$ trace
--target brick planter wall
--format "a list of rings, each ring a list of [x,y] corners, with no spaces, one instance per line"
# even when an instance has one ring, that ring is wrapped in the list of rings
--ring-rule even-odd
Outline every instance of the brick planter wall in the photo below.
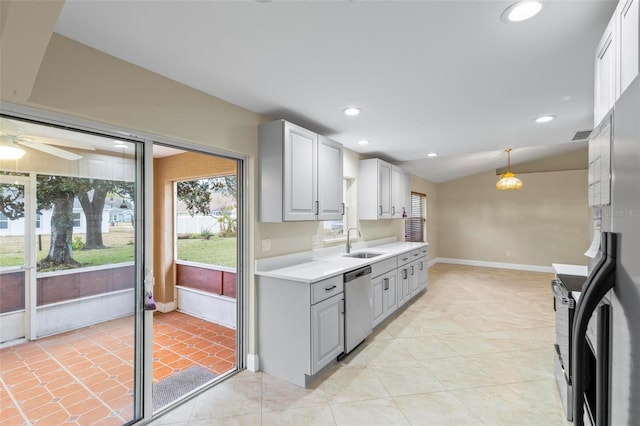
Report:
[[[37,306],[39,306],[116,291],[135,288],[135,270],[134,265],[125,265],[127,266],[112,267],[104,269],[66,273],[63,275],[54,275],[37,278]]]
[[[181,286],[200,290],[232,298],[236,298],[236,273],[214,269],[189,265],[177,264],[176,284]]]
[[[12,312],[13,311],[25,309],[25,301],[24,280],[25,274],[23,271],[1,274],[0,277],[0,313]]]

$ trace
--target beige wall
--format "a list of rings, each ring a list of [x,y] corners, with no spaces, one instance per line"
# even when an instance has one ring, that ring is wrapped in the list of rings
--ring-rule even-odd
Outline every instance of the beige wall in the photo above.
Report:
[[[586,264],[586,259],[583,255],[589,244],[591,223],[590,211],[587,205],[587,170],[582,170],[555,172],[529,173],[517,175],[524,181],[524,188],[519,191],[499,191],[494,188],[498,179],[494,170],[439,184],[437,209],[438,225],[438,257],[448,258],[547,266],[553,263]],[[510,256],[505,255],[510,250]]]

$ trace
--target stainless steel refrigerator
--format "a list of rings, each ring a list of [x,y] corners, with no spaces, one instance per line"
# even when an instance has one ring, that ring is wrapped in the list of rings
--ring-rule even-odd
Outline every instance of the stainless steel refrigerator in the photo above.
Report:
[[[594,216],[600,218],[603,238],[600,256],[590,266],[590,273],[577,306],[574,321],[574,363],[572,367],[574,375],[574,423],[578,426],[583,424],[610,425],[640,425],[640,77],[636,77],[614,106],[612,119],[610,205],[594,208]]]

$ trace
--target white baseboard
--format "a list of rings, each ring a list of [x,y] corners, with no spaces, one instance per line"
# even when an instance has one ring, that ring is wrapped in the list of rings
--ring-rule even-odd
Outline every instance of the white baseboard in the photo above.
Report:
[[[250,371],[255,372],[259,371],[259,356],[256,354],[247,354],[247,369]]]
[[[436,259],[429,260],[427,264],[428,269],[429,268],[436,264],[437,263],[438,263],[439,258],[434,258]]]
[[[537,272],[554,272],[552,266],[547,266],[533,265],[509,263],[497,262],[481,261],[464,259],[444,258],[437,258],[430,262],[429,261],[429,266],[438,263],[457,264],[462,265],[483,267],[518,270]]]
[[[176,310],[177,306],[175,301],[171,302],[165,303],[160,303],[156,302],[156,305],[157,311],[164,313],[170,312]]]

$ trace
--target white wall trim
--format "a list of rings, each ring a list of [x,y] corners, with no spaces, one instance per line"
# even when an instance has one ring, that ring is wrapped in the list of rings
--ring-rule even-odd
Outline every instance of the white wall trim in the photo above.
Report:
[[[428,268],[429,268],[436,264],[437,263],[438,263],[439,258],[436,258],[431,260],[427,262]]]
[[[156,305],[157,311],[164,313],[167,313],[176,310],[177,305],[175,301],[171,301],[173,302],[162,303],[158,303],[157,301]]]
[[[429,262],[429,267],[437,263],[458,264],[460,265],[475,266],[493,268],[507,269],[528,271],[537,272],[554,272],[552,266],[547,266],[533,265],[509,263],[483,261],[463,259],[445,258],[441,258],[439,257]]]
[[[247,354],[247,369],[250,371],[254,372],[258,372],[259,370],[259,358],[258,354]]]

